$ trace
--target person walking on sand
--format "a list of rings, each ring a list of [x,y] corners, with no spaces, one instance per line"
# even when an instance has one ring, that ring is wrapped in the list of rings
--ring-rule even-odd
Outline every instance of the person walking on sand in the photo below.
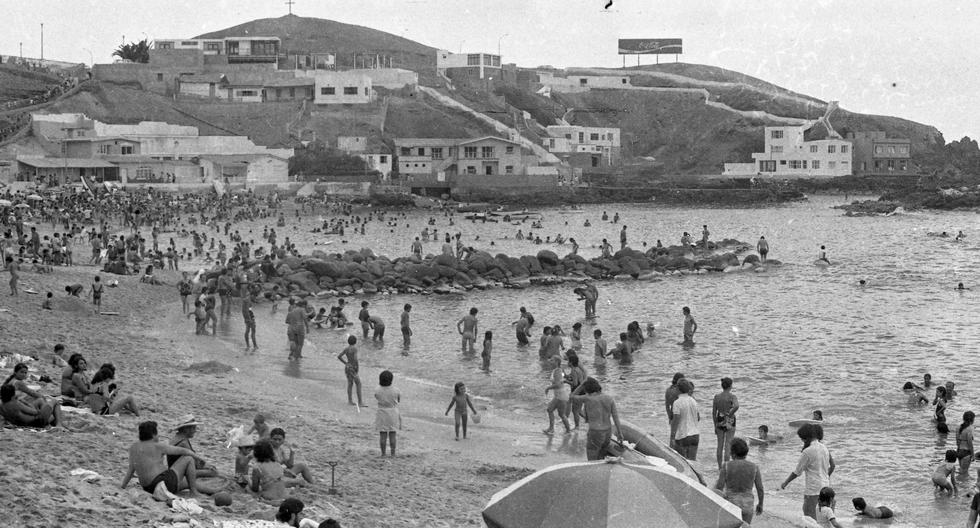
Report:
[[[245,327],[244,334],[246,345],[246,350],[249,350],[250,342],[256,352],[258,349],[257,342],[255,337],[256,329],[256,322],[254,313],[252,309],[252,302],[249,296],[247,295],[242,297],[242,313]]]
[[[704,249],[708,249],[708,242],[710,233],[707,227],[707,225],[703,225],[702,238],[702,245]]]
[[[159,442],[157,422],[153,421],[140,422],[138,427],[139,441],[132,444],[129,449],[129,467],[119,486],[125,489],[135,474],[142,488],[149,493],[157,500],[164,501],[176,498],[175,494],[180,490],[181,483],[186,483],[192,497],[197,495],[195,460],[204,462],[203,458],[191,450]],[[165,455],[177,455],[181,457],[168,468]]]
[[[583,410],[583,414],[588,425],[586,448],[587,460],[600,460],[604,458],[612,436],[612,425],[615,424],[617,440],[622,443],[623,439],[617,410],[614,399],[610,396],[602,393],[601,385],[593,378],[589,377],[573,391],[570,398],[573,403],[580,404]]]
[[[104,285],[102,284],[100,276],[96,276],[90,290],[95,313],[98,314],[101,312],[102,298],[104,290]]]
[[[361,381],[359,377],[359,364],[357,355],[358,351],[356,345],[357,339],[354,335],[348,338],[348,345],[337,357],[345,366],[345,375],[347,379],[347,392],[350,405],[355,405],[352,396],[352,390],[356,384],[357,400],[358,398],[357,407],[363,407]]]
[[[182,273],[182,279],[177,283],[177,287],[182,303],[183,312],[186,316],[189,310],[189,297],[192,292],[192,286],[187,273],[186,271]]]
[[[621,249],[625,249],[627,245],[627,226],[623,224],[620,234]]]
[[[760,236],[760,238],[757,244],[757,252],[759,253],[761,262],[766,262],[769,250],[769,246],[764,236]]]
[[[474,417],[478,416],[478,412],[473,405],[463,382],[457,382],[454,386],[454,394],[444,415],[448,415],[448,412],[455,407],[454,419],[455,440],[460,441],[460,427],[462,426],[463,437],[464,441],[467,437],[468,409],[473,411]]]
[[[457,329],[462,337],[462,351],[465,352],[475,353],[475,341],[478,330],[478,321],[476,316],[478,312],[477,308],[473,307],[469,310],[469,314],[460,319],[457,323]]]
[[[392,372],[385,370],[379,374],[379,388],[375,394],[378,406],[376,413],[375,425],[380,437],[381,457],[386,455],[386,442],[390,445],[391,457],[395,457],[396,447],[396,433],[402,426],[401,418],[398,406],[400,402],[400,392],[392,387],[393,377]]]
[[[729,377],[721,378],[721,385],[722,391],[714,396],[712,407],[712,415],[717,442],[716,457],[719,469],[723,468],[722,464],[730,459],[730,447],[736,431],[736,419],[735,414],[739,408],[738,398],[732,393],[733,380]]]
[[[305,300],[301,300],[289,309],[285,321],[287,325],[287,338],[289,342],[290,349],[289,360],[298,359],[302,358],[302,350],[308,330],[308,319],[305,312]]]
[[[684,316],[683,339],[683,344],[688,345],[693,345],[694,343],[693,337],[698,328],[698,326],[695,320],[691,314],[691,309],[686,306],[681,309]]]
[[[11,254],[5,258],[6,269],[11,275],[9,282],[10,290],[11,291],[10,295],[16,297],[18,296],[18,283],[20,275],[19,270],[19,265]]]
[[[554,414],[556,410],[568,435],[572,432],[567,417],[568,410],[569,390],[565,383],[565,374],[561,366],[561,356],[555,355],[550,358],[550,363],[553,369],[550,376],[551,384],[545,390],[546,396],[549,391],[554,391],[552,400],[548,403],[547,410],[549,421],[549,427],[542,432],[551,436],[554,432]]]

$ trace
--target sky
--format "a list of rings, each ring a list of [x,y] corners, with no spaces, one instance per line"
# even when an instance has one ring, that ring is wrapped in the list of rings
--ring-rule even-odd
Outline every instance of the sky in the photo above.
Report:
[[[683,38],[682,62],[710,65],[738,71],[823,100],[837,100],[848,111],[897,116],[937,127],[948,142],[965,136],[980,138],[980,33],[975,27],[980,18],[980,2],[965,0],[926,2],[919,0],[738,0],[615,0],[607,10],[607,0],[294,0],[292,13],[374,28],[449,51],[501,53],[504,61],[528,68],[541,65],[622,67],[622,56],[617,55],[617,38]],[[169,0],[5,0],[2,12],[6,23],[0,35],[0,54],[10,55],[41,56],[41,24],[43,24],[44,58],[91,63],[112,62],[111,53],[120,43],[150,38],[187,38],[260,18],[281,17],[289,11],[285,0]],[[656,62],[656,56],[641,56],[642,65]],[[627,65],[636,65],[636,56],[627,56]],[[676,60],[667,54],[660,61]]]

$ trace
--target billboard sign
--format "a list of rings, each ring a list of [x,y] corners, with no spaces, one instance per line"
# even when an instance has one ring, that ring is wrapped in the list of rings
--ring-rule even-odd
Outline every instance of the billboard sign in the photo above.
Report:
[[[622,55],[649,54],[682,54],[682,39],[678,38],[667,38],[665,39],[619,39],[618,44],[619,49],[618,53]]]

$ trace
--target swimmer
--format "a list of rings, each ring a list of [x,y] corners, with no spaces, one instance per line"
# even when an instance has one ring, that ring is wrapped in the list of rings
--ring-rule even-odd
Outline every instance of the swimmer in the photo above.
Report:
[[[820,249],[821,251],[819,258],[816,260],[825,262],[829,265],[830,263],[826,256],[826,249],[824,245],[821,245]]]
[[[970,289],[964,286],[964,283],[960,282],[955,289],[958,291],[965,291]]]
[[[869,518],[882,519],[891,518],[894,516],[894,512],[889,508],[885,506],[868,507],[866,501],[860,497],[852,498],[852,503],[854,506],[856,511],[856,515],[862,515]]]
[[[770,433],[767,425],[763,424],[758,427],[758,439],[767,442],[765,443],[773,444],[782,440],[783,436],[777,433]]]
[[[862,279],[858,281],[860,286],[865,286],[867,284],[866,280]]]
[[[823,417],[822,412],[821,410],[814,410],[812,413],[812,420],[819,421],[823,421]]]

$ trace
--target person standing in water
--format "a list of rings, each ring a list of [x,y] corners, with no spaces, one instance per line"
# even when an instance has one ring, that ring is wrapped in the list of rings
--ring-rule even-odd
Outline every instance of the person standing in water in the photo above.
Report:
[[[763,235],[761,236],[757,244],[757,250],[760,256],[761,262],[766,262],[769,249],[768,243]]]
[[[816,260],[821,261],[822,261],[829,265],[830,263],[826,255],[826,249],[824,245],[821,245],[819,258]]]
[[[470,309],[469,314],[460,319],[457,324],[457,329],[462,337],[462,352],[475,353],[475,341],[478,329],[478,324],[477,317],[478,309],[474,307]]]
[[[692,345],[694,344],[693,337],[698,328],[698,326],[695,320],[691,314],[691,309],[686,306],[681,309],[684,316],[684,331],[683,329],[684,344]]]

